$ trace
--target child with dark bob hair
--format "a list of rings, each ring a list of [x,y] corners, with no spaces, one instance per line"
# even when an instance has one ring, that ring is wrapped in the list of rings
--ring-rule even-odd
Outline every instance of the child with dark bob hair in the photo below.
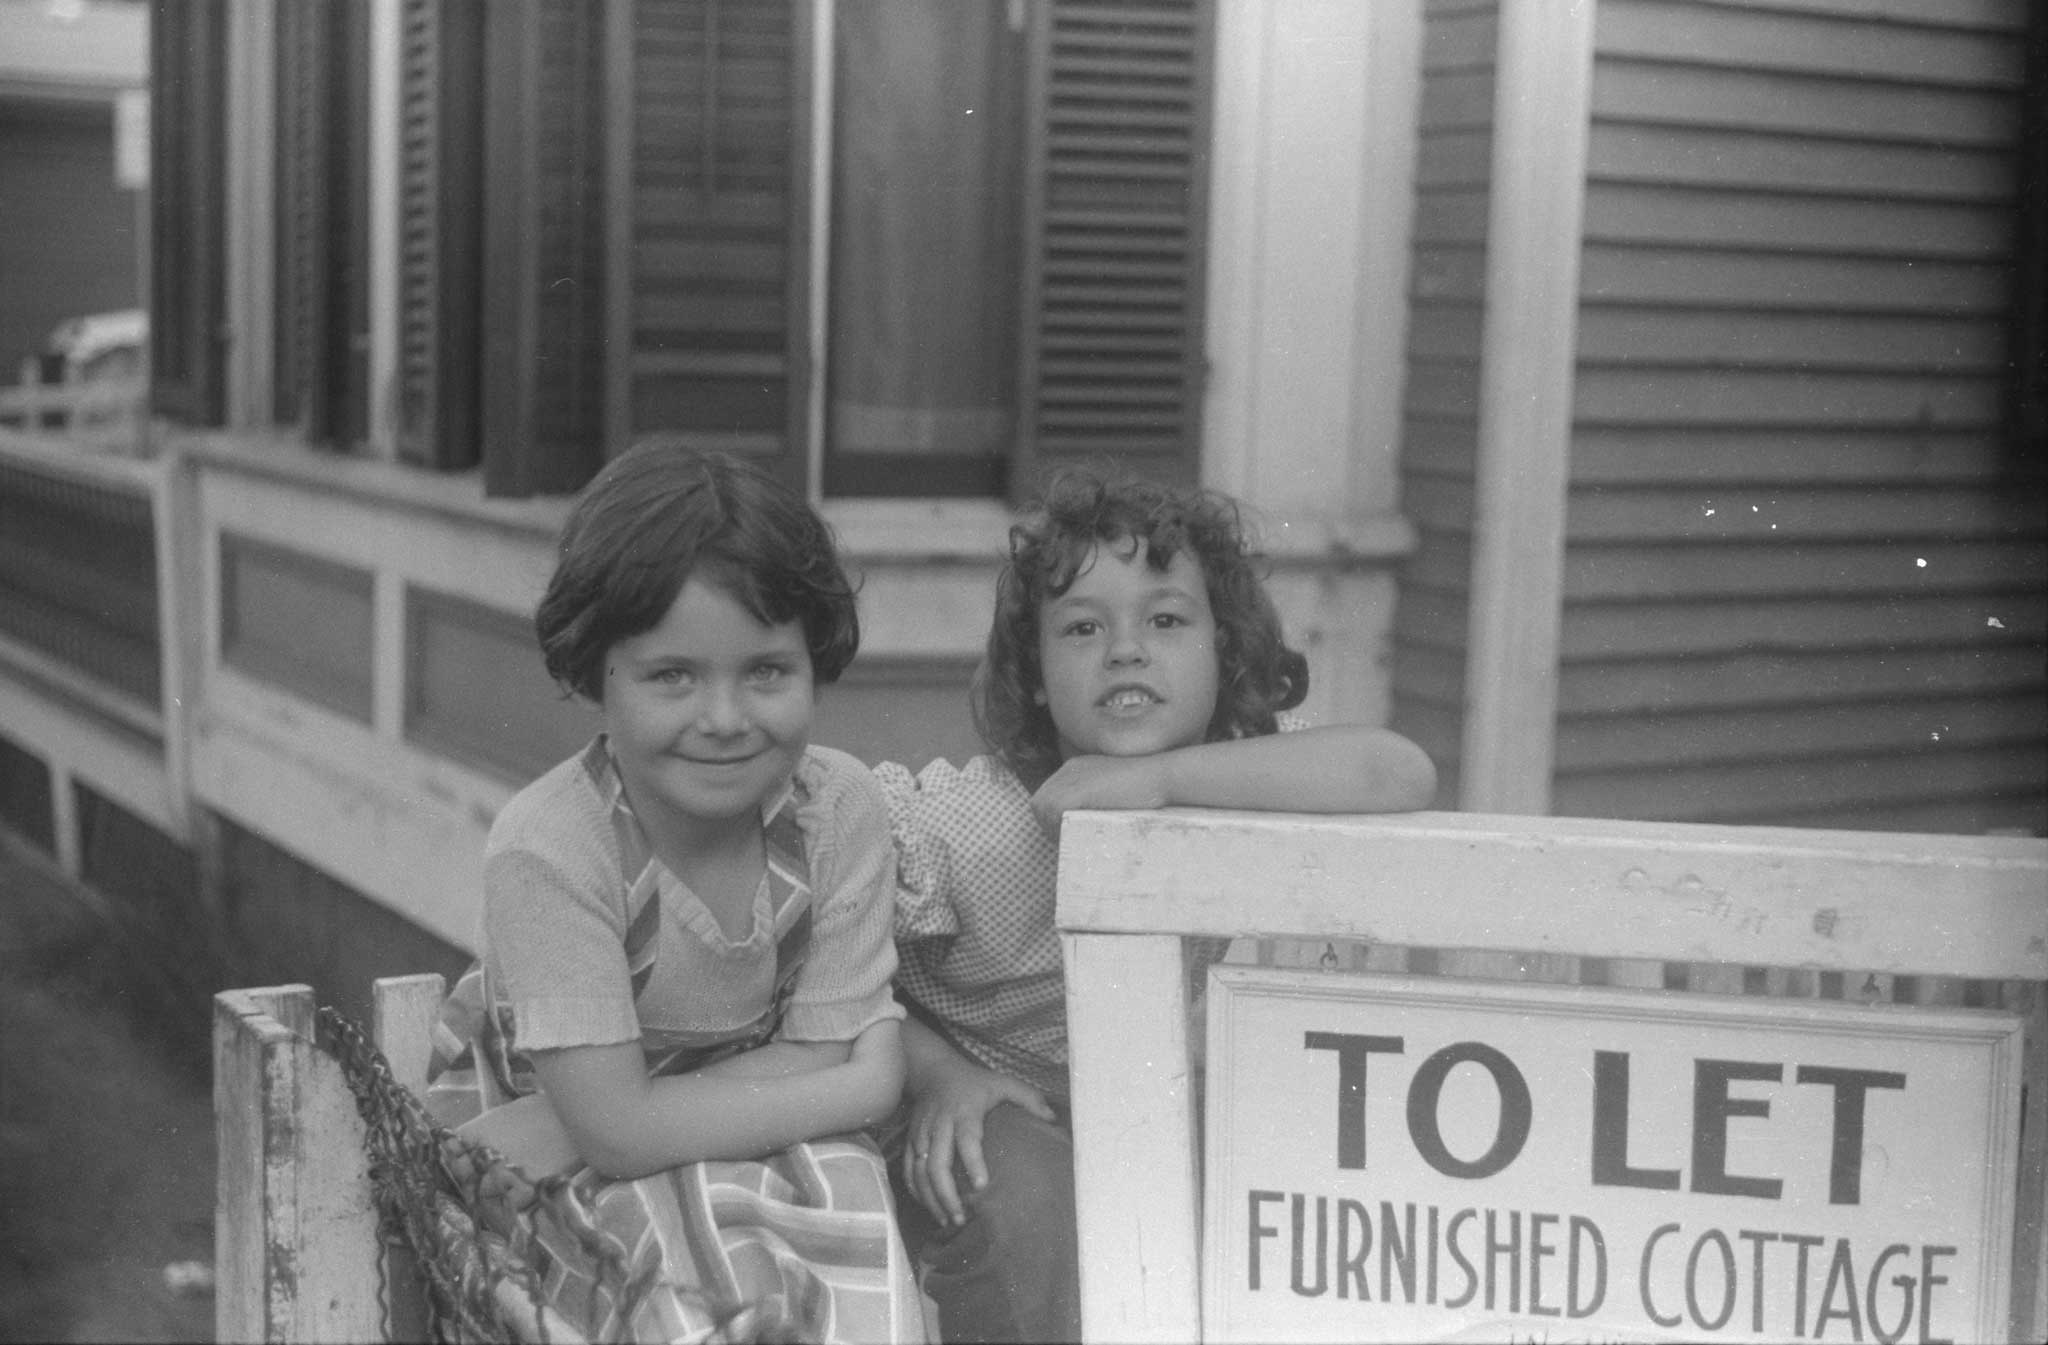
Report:
[[[834,683],[858,651],[859,629],[854,591],[844,573],[828,528],[804,500],[774,478],[734,458],[650,445],[616,458],[586,489],[566,522],[559,541],[557,566],[534,620],[547,671],[561,686],[595,704],[602,700],[603,658],[614,641],[649,630],[667,613],[686,577],[696,573],[716,580],[761,624],[800,621],[817,685]]]
[[[1401,811],[1427,806],[1435,792],[1435,768],[1415,744],[1387,730],[1357,725],[1311,728],[1290,712],[1308,692],[1307,661],[1287,645],[1234,503],[1218,494],[1076,471],[1053,479],[1038,506],[1012,528],[986,651],[972,691],[975,722],[992,755],[911,771],[889,762],[875,768],[887,796],[899,854],[897,995],[911,1010],[903,1031],[908,1067],[900,1174],[910,1196],[904,1218],[946,1341],[1077,1340],[1080,1326],[1063,968],[1054,918],[1058,820],[1070,808],[1148,808],[1179,805],[1317,812]]]
[[[923,1316],[879,1147],[866,1134],[897,1108],[903,1076],[899,1007],[891,995],[894,860],[885,801],[871,773],[851,756],[808,742],[817,688],[841,674],[859,645],[854,596],[825,523],[789,488],[740,460],[646,443],[613,460],[587,486],[568,517],[535,625],[548,672],[594,709],[601,730],[588,746],[523,789],[499,813],[486,844],[481,966],[450,997],[445,1067],[428,1087],[436,1115],[540,1177],[561,1176],[593,1227],[625,1255],[625,1284],[652,1286],[627,1300],[598,1290],[598,1266],[556,1219],[527,1217],[514,1240],[543,1275],[551,1306],[589,1340],[796,1339],[846,1341],[922,1340]]]

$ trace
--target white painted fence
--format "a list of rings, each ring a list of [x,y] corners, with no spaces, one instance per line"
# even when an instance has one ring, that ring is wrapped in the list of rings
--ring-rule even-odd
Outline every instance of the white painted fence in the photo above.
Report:
[[[2048,1039],[2041,984],[2048,979],[2048,841],[1446,814],[1329,818],[1184,811],[1069,814],[1062,832],[1059,909],[1067,962],[1085,1333],[1091,1341],[1189,1341],[1203,1338],[1199,1129],[1182,936],[1309,941],[1308,966],[1405,967],[1407,948],[1433,948],[1435,971],[1537,982],[1571,979],[1587,957],[1610,985],[1661,986],[1664,963],[1682,964],[1693,990],[1809,994],[1831,978],[1855,995],[1907,986],[1912,1002],[1992,1004],[2024,1015],[2026,1092],[2011,1270],[2012,1341],[2040,1340],[2048,1320],[2048,1272],[2041,1229],[2048,1206]],[[1534,993],[1583,994],[1560,984]]]
[[[30,357],[19,365],[18,382],[12,386],[0,385],[0,426],[51,436],[88,449],[138,455],[145,451],[144,426],[148,392],[147,378],[137,375],[90,379],[65,378],[44,382],[39,361]]]

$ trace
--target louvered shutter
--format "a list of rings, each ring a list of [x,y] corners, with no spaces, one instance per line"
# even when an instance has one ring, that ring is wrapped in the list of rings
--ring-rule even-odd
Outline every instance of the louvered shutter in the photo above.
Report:
[[[311,439],[325,438],[330,425],[328,383],[319,375],[329,356],[329,186],[328,152],[332,47],[328,37],[334,13],[327,5],[280,5],[277,15],[275,177],[277,201],[275,296],[274,404],[279,421],[299,425]]]
[[[276,164],[277,202],[275,404],[279,420],[297,425],[311,442],[349,444],[363,439],[367,424],[368,287],[367,148],[368,110],[367,9],[354,5],[286,4],[278,7]]]
[[[605,304],[604,7],[578,0],[493,0],[485,5],[484,244],[482,411],[486,491],[499,497],[568,492],[578,489],[603,461]]]
[[[150,14],[151,52],[151,407],[156,412],[191,424],[223,424],[225,404],[224,297],[225,243],[225,52],[226,12],[224,0],[156,0]]]
[[[1194,481],[1198,472],[1199,416],[1204,367],[1202,306],[1210,93],[1213,65],[1213,0],[1051,0],[1035,6],[1027,124],[1025,264],[1017,493],[1030,493],[1046,472],[1064,463],[1108,461],[1163,480]]]
[[[807,441],[809,22],[803,0],[635,0],[629,99],[634,123],[630,140],[630,247],[612,263],[628,268],[612,330],[630,352],[629,368],[615,384],[613,416],[627,440],[654,434],[754,457],[800,483]]]
[[[397,417],[396,443],[400,458],[426,466],[457,470],[475,465],[479,457],[478,353],[480,301],[483,0],[404,0],[401,29]]]

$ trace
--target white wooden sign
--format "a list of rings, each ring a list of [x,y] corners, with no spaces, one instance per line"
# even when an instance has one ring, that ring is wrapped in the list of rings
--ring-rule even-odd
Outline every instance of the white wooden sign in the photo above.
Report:
[[[1401,977],[1366,977],[1219,967],[1210,982],[1202,1334],[1212,1340],[1763,1340],[1969,1342],[2003,1338],[2007,1323],[2020,1102],[2021,1020],[2011,1014]]]

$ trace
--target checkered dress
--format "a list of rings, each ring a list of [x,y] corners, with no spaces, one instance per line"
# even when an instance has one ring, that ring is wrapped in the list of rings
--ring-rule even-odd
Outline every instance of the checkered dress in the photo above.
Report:
[[[1061,1101],[1069,1095],[1066,1009],[1062,951],[1054,920],[1058,848],[1030,812],[1030,792],[1000,759],[979,755],[960,767],[937,760],[915,774],[897,763],[883,763],[874,769],[886,797],[898,852],[896,984],[899,996],[915,1003],[965,1054],[986,1068],[1018,1078]],[[1223,957],[1227,941],[1191,940],[1191,972]],[[1279,730],[1292,733],[1308,725],[1298,715],[1282,713]]]

